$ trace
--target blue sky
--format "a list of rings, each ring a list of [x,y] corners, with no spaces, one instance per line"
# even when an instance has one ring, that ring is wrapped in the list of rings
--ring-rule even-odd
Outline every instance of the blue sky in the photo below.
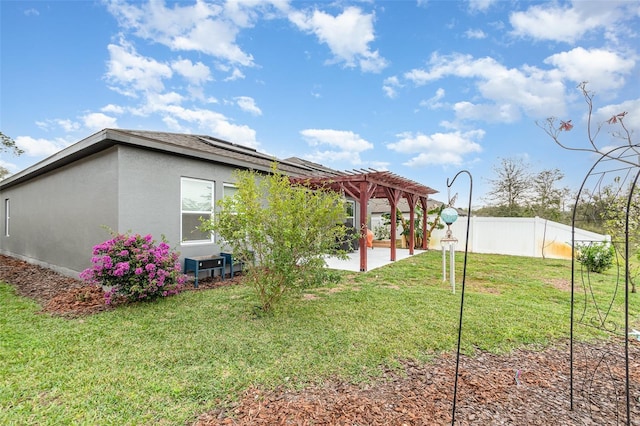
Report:
[[[584,80],[595,94],[594,118],[599,122],[627,110],[626,126],[640,133],[640,1],[563,1],[547,2],[482,0],[460,1],[289,1],[285,0],[185,1],[113,1],[0,1],[0,130],[13,138],[26,153],[19,157],[1,153],[0,165],[15,173],[105,127],[206,134],[250,146],[280,158],[298,156],[340,170],[367,169],[388,170],[441,191],[434,198],[446,201],[446,180],[466,168],[474,177],[474,205],[481,205],[499,158],[523,158],[534,171],[558,168],[565,174],[564,185],[576,189],[595,158],[559,148],[535,123],[550,116],[572,121],[576,128],[562,137],[572,146],[586,145],[586,105],[576,86]],[[618,143],[604,128],[597,141],[604,146]],[[452,190],[468,198],[467,181],[461,179]]]

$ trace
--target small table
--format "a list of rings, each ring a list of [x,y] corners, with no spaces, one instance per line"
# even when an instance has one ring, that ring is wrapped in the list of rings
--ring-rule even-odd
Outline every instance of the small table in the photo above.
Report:
[[[195,276],[195,281],[194,286],[198,289],[198,276],[200,271],[209,271],[211,276],[213,276],[213,271],[219,270],[221,278],[223,281],[225,278],[226,260],[224,256],[219,256],[215,255],[213,256],[198,256],[189,258],[185,258],[183,273],[187,274],[189,271],[193,271]]]

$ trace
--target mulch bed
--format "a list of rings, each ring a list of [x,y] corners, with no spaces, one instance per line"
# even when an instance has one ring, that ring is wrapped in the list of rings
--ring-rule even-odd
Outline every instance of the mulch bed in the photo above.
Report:
[[[462,355],[460,362],[455,424],[476,425],[627,425],[624,380],[624,345],[622,339],[612,339],[606,342],[576,345],[576,363],[574,381],[574,410],[570,410],[569,373],[569,350],[567,341],[542,350],[518,350],[504,357],[479,351],[472,357]],[[400,369],[385,370],[382,376],[364,384],[355,384],[336,379],[298,389],[283,386],[275,389],[250,388],[234,402],[222,401],[219,409],[199,416],[194,425],[201,426],[232,425],[450,425],[456,354],[445,354],[428,363],[404,360]],[[10,283],[20,295],[34,299],[43,307],[43,313],[68,317],[90,315],[114,307],[105,305],[102,289],[13,258],[0,255],[0,280]],[[640,425],[640,341],[630,340],[629,348],[631,381],[629,394],[631,411],[629,424]],[[236,285],[241,279],[209,279],[199,280],[199,290],[207,290],[226,285]],[[191,284],[186,290],[196,291]],[[606,362],[598,364],[604,358]]]
[[[109,305],[105,304],[104,291],[100,286],[89,285],[81,280],[65,276],[49,269],[42,267],[11,257],[0,254],[0,280],[12,284],[18,294],[36,301],[42,306],[42,313],[71,318],[85,316],[112,309],[125,301],[118,299]],[[241,282],[241,275],[237,275],[232,279],[220,280],[219,276],[212,278],[199,279],[198,288],[194,288],[193,280],[188,281],[184,290],[189,291],[207,290],[224,286],[235,285]]]

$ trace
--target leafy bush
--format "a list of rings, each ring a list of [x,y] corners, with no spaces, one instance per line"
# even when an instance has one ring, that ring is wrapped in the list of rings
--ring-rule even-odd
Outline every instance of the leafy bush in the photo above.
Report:
[[[577,246],[578,250],[577,256],[577,260],[585,266],[589,272],[593,272],[600,273],[610,268],[613,264],[615,256],[615,251],[614,246],[606,242],[599,243],[581,244]]]
[[[390,226],[388,225],[381,224],[376,226],[375,226],[373,230],[375,237],[378,240],[383,240],[390,239]]]
[[[141,300],[150,300],[175,294],[182,290],[186,277],[181,271],[177,253],[172,251],[164,239],[158,245],[151,235],[144,236],[140,235],[116,234],[113,238],[93,247],[92,267],[83,271],[79,276],[85,281],[111,288],[104,294],[108,305],[114,295],[121,295],[130,301]]]
[[[219,202],[215,220],[202,220],[198,229],[203,232],[217,232],[237,258],[253,260],[247,264],[245,281],[255,289],[263,311],[268,313],[286,292],[317,285],[332,278],[323,271],[325,264],[324,255],[329,254],[346,257],[343,251],[335,248],[348,240],[346,234],[344,200],[341,194],[324,189],[311,190],[303,186],[292,184],[287,176],[279,172],[274,164],[270,174],[264,175],[254,171],[235,171],[237,191],[232,197],[226,197]]]

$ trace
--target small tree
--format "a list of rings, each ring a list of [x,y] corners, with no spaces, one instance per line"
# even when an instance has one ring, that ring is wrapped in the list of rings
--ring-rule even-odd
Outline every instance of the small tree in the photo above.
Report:
[[[566,187],[558,188],[556,184],[564,178],[564,174],[557,168],[555,169],[546,169],[534,175],[532,179],[532,196],[530,206],[530,210],[533,215],[556,221],[564,219],[563,214],[564,213],[565,201],[571,191]]]
[[[586,147],[575,147],[564,144],[561,140],[561,134],[573,130],[572,120],[560,120],[555,117],[549,117],[542,123],[536,122],[560,147],[572,151],[578,151],[596,154],[602,158],[616,161],[621,169],[637,170],[640,166],[640,162],[637,154],[640,150],[640,144],[632,139],[633,131],[629,129],[625,123],[627,112],[623,111],[611,116],[606,121],[593,125],[594,93],[587,89],[587,82],[582,82],[577,86],[587,105],[586,127],[588,143]],[[620,187],[620,182],[618,178],[613,180],[618,187],[612,186],[606,188],[598,194],[586,194],[594,200],[587,207],[588,220],[600,220],[604,221],[603,229],[612,236],[612,244],[618,248],[617,252],[626,260],[624,251],[626,228],[626,223],[628,219],[628,236],[631,254],[640,258],[638,243],[640,231],[640,224],[638,217],[640,203],[637,192],[633,194],[631,186],[625,193],[625,188]],[[606,148],[600,148],[596,141],[604,125],[614,126],[610,136],[622,143],[618,148],[612,150],[610,146]],[[626,275],[632,285],[632,292],[637,292],[634,280],[637,273],[633,274],[629,268]],[[628,151],[633,155],[620,155]],[[619,171],[611,169],[612,173]],[[603,181],[601,176],[598,181]]]
[[[435,215],[432,220],[428,218],[427,221],[428,228],[427,231],[427,249],[429,248],[429,244],[432,234],[435,229],[444,229],[444,225],[441,221],[441,215],[442,211],[447,207],[443,202],[441,205],[433,208],[427,212],[428,216],[431,215]]]
[[[7,151],[11,151],[14,155],[19,156],[25,152],[17,146],[15,141],[10,137],[1,132],[0,133],[0,153]],[[2,180],[10,174],[9,170],[4,167],[0,166],[0,180]]]
[[[527,201],[530,197],[531,189],[531,177],[530,166],[521,159],[502,158],[499,166],[492,167],[497,177],[488,181],[492,187],[487,196],[487,200],[496,206],[500,208],[501,216],[522,216],[524,213],[524,207]]]
[[[232,197],[226,197],[218,203],[219,209],[212,220],[202,220],[199,229],[204,232],[216,232],[240,260],[246,261],[246,280],[256,291],[263,311],[270,311],[276,302],[289,290],[302,288],[322,282],[326,279],[324,254],[345,255],[336,248],[345,237],[345,217],[344,199],[340,194],[322,189],[312,191],[305,187],[291,185],[288,177],[280,173],[274,165],[270,174],[262,175],[253,171],[235,171],[237,191]]]
[[[601,219],[604,220],[604,228],[607,234],[611,236],[613,244],[624,259],[626,238],[628,238],[629,247],[632,259],[634,252],[640,260],[640,187],[636,187],[632,194],[630,188],[625,188],[621,183],[619,177],[616,177],[613,184],[606,187],[601,191],[609,208],[601,212]],[[631,285],[631,292],[635,294],[637,290],[635,282],[638,272],[637,268],[630,267],[628,274],[629,281]],[[628,236],[625,236],[625,230],[629,229]]]
[[[13,152],[13,154],[18,156],[25,152],[17,146],[15,141],[10,137],[1,132],[0,133],[0,152],[9,151]]]

